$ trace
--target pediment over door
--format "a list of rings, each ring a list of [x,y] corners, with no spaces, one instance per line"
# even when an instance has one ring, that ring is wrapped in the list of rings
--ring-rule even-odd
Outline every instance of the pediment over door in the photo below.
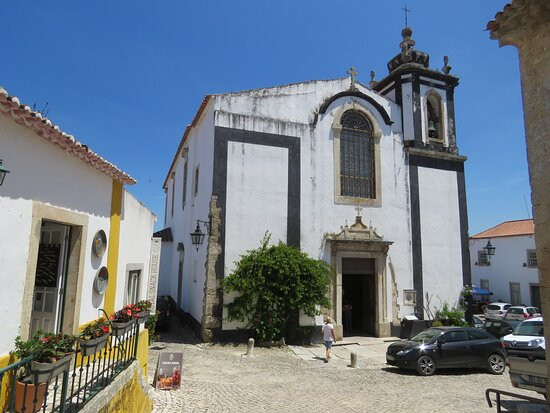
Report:
[[[325,239],[336,249],[341,250],[350,248],[355,249],[360,248],[361,250],[374,251],[379,251],[387,253],[389,246],[394,242],[385,240],[384,238],[378,234],[371,224],[367,227],[362,221],[362,217],[358,215],[354,223],[350,226],[344,225],[339,232],[325,234]]]

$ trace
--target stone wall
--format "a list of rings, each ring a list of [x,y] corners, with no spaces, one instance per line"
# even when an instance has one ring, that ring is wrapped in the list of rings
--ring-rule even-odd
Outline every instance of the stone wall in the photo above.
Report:
[[[491,38],[499,40],[500,46],[513,45],[519,50],[525,127],[535,229],[535,235],[540,284],[541,303],[544,320],[546,342],[550,341],[550,190],[550,161],[548,155],[550,152],[550,73],[550,3],[546,0],[514,0],[487,25],[491,33]],[[550,360],[550,348],[547,348],[547,360]],[[548,364],[548,372],[550,377],[550,364]],[[546,392],[550,390],[550,384]]]

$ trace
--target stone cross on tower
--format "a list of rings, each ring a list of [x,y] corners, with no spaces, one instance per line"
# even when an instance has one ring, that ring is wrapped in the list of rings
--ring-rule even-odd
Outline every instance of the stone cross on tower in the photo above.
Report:
[[[361,212],[363,208],[359,206],[358,205],[355,209],[357,212],[357,216],[361,216]]]
[[[350,88],[351,90],[355,90],[357,89],[355,85],[356,79],[356,77],[358,74],[355,69],[354,67],[350,67],[347,72],[351,77],[351,84]]]

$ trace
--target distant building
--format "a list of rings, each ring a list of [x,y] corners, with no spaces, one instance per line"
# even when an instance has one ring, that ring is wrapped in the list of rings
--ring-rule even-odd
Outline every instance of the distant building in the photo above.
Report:
[[[82,325],[102,315],[99,308],[111,313],[126,304],[146,298],[149,281],[150,256],[155,215],[123,187],[135,183],[134,179],[72,136],[65,133],[49,120],[0,88],[0,156],[3,170],[9,170],[0,188],[0,318],[3,322],[0,337],[0,367],[6,366],[17,335],[25,339],[38,329],[54,332],[77,333]]]
[[[337,335],[342,333],[342,308],[344,300],[352,303],[354,331],[380,336],[395,335],[404,316],[414,314],[423,319],[427,308],[445,302],[456,303],[463,285],[470,283],[464,168],[465,157],[459,154],[455,133],[454,90],[460,80],[451,74],[446,58],[441,71],[429,67],[429,54],[413,49],[412,30],[406,27],[402,32],[401,51],[387,63],[388,75],[376,82],[373,73],[368,87],[356,81],[354,69],[347,71],[352,77],[320,81],[312,81],[205,97],[176,150],[163,186],[166,193],[165,229],[157,234],[163,238],[159,292],[173,297],[181,311],[189,315],[205,340],[233,336],[241,325],[226,321],[224,305],[234,298],[221,292],[220,281],[233,271],[240,256],[250,249],[258,247],[265,232],[271,232],[273,242],[281,241],[300,248],[312,257],[325,260],[335,268],[330,294]],[[203,245],[192,246],[190,234],[197,227],[206,235]],[[211,234],[201,221],[211,222]],[[313,322],[302,317],[302,324]]]
[[[515,305],[530,305],[540,308],[540,294],[537,259],[535,244],[533,219],[508,221],[475,235],[470,238],[470,252],[473,284],[477,287],[491,291],[493,295],[487,298],[488,300],[509,302]],[[494,255],[488,256],[484,248],[489,241],[495,249]]]

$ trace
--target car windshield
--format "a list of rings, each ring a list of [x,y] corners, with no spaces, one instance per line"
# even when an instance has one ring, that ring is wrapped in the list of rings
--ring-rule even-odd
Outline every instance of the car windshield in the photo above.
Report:
[[[487,308],[489,310],[500,310],[500,306],[496,305],[488,305]]]
[[[544,336],[544,332],[543,323],[539,321],[535,322],[524,322],[518,325],[514,331],[513,335],[537,336]]]
[[[430,328],[430,329],[425,330],[412,338],[409,340],[416,342],[422,343],[422,344],[431,342],[432,341],[442,333],[442,331],[438,329],[434,329]]]
[[[523,308],[510,308],[509,310],[508,308],[508,313],[513,314],[523,314]]]

